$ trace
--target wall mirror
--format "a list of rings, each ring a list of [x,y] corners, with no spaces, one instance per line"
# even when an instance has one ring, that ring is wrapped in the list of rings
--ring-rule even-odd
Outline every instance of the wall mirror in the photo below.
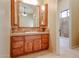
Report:
[[[11,10],[12,8],[11,12],[12,16],[11,15],[12,20],[11,18],[12,26],[23,27],[39,27],[43,25],[43,26],[47,26],[48,12],[48,5],[47,4],[43,4],[44,1],[46,1],[46,0],[43,1],[43,0],[11,0],[11,7],[12,5]],[[13,9],[14,9],[14,10],[13,11]]]
[[[19,1],[17,7],[18,5],[17,9],[18,7],[17,15],[18,13],[18,21],[19,19],[18,23],[19,27],[39,27],[39,6],[31,4],[26,1],[27,2]],[[15,8],[15,10],[16,10],[16,9]],[[16,22],[15,21],[15,23],[16,23]]]

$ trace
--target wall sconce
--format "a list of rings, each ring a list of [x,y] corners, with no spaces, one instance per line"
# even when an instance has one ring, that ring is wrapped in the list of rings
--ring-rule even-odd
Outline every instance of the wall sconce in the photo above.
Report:
[[[43,4],[41,8],[43,12],[44,10],[45,12],[45,6]]]
[[[45,5],[42,5],[41,8],[41,25],[45,25],[45,21],[44,23],[45,17]]]

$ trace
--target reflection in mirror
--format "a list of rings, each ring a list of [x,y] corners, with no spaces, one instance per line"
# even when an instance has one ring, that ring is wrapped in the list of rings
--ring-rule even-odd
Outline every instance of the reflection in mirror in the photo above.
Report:
[[[20,2],[19,5],[19,27],[39,27],[39,7],[38,6],[26,3]]]

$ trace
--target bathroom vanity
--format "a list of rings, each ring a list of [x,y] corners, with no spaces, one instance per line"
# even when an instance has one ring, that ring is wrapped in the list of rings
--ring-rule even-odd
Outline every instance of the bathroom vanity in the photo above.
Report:
[[[32,32],[34,33],[30,32],[26,32],[28,33],[12,33],[11,36],[11,57],[15,57],[19,56],[24,55],[35,52],[48,49],[49,45],[49,33],[47,32]]]
[[[39,0],[38,2],[40,3],[37,5],[32,5],[35,3],[31,4],[27,3],[27,1],[27,0],[25,0],[26,2],[25,2],[22,0],[11,0],[11,30],[10,41],[11,45],[10,50],[10,56],[12,57],[16,57],[29,54],[32,53],[44,50],[47,50],[49,47],[49,37],[48,22],[48,4],[42,4],[43,1]],[[33,1],[35,0],[31,0],[32,1]],[[30,0],[28,0],[29,1],[30,1]]]

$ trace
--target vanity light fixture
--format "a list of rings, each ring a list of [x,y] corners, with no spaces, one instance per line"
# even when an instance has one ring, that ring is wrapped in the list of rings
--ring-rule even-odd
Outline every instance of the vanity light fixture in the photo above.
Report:
[[[23,3],[25,3],[33,5],[38,5],[38,1],[36,0],[22,0]]]
[[[42,20],[41,24],[44,25],[44,22]]]

